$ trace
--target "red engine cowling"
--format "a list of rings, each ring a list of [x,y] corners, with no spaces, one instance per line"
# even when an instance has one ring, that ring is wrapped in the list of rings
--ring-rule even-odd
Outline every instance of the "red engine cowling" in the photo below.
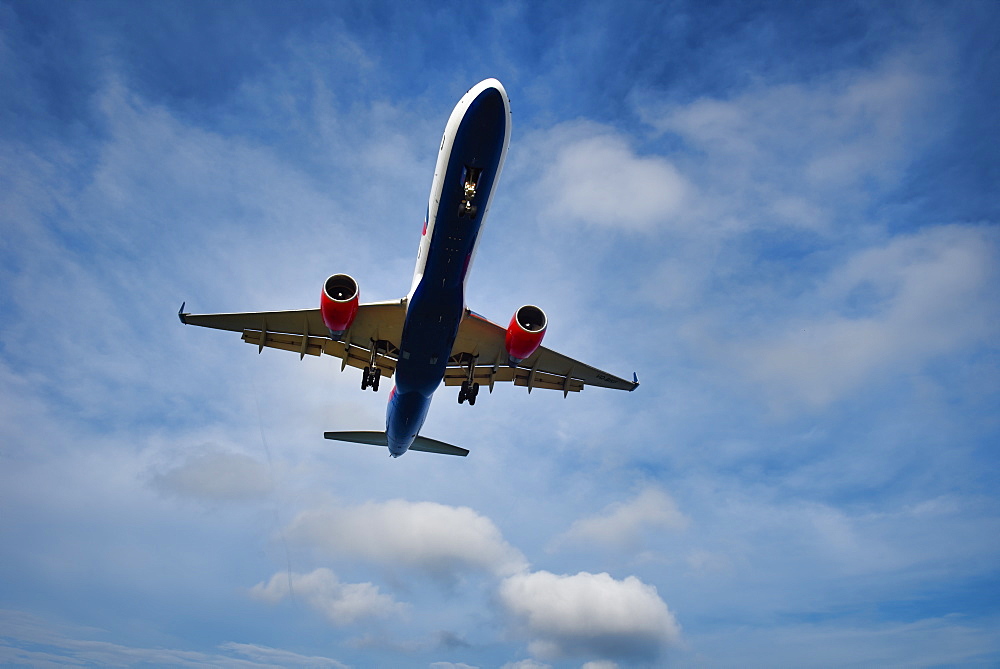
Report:
[[[547,318],[545,314],[540,308],[530,305],[524,305],[517,310],[511,320],[506,332],[505,341],[505,347],[512,365],[516,365],[533,354],[537,350],[541,343],[547,327]]]
[[[345,274],[336,274],[331,276],[325,281],[320,301],[320,309],[323,321],[334,337],[339,337],[348,330],[356,315],[359,305],[359,291],[357,283],[353,278]]]

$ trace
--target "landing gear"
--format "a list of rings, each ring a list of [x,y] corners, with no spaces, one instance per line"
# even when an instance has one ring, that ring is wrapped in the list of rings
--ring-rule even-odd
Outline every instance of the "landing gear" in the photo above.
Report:
[[[365,390],[369,387],[371,387],[373,391],[377,392],[379,387],[379,382],[381,375],[381,368],[368,366],[369,367],[365,367],[361,384],[361,389]]]
[[[477,206],[473,205],[469,200],[462,200],[459,206],[458,213],[458,218],[466,217],[473,219],[476,215],[478,210]]]
[[[476,194],[479,179],[482,172],[482,168],[475,168],[466,166],[463,171],[462,199],[460,202],[457,214],[459,218],[466,217],[474,219],[478,212],[478,206],[473,204]]]
[[[479,383],[473,383],[470,385],[468,381],[463,381],[458,397],[458,403],[462,405],[467,399],[470,406],[476,405],[475,404],[479,389]]]
[[[371,355],[369,365],[365,366],[360,389],[365,390],[370,387],[377,393],[379,386],[379,381],[381,377],[381,370],[376,364],[378,354],[382,346],[382,341],[372,341]]]
[[[459,404],[464,403],[467,399],[470,406],[474,406],[475,404],[479,389],[479,384],[474,381],[474,377],[475,367],[478,360],[478,356],[468,359],[468,364],[467,379],[463,381],[459,392],[458,399]]]

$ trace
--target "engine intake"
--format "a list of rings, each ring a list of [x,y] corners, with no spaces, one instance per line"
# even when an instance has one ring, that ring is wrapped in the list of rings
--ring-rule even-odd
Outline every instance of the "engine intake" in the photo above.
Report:
[[[323,321],[333,337],[339,338],[349,329],[356,315],[359,305],[359,291],[357,282],[350,276],[346,274],[336,274],[331,276],[325,281],[320,301],[320,309]]]
[[[541,309],[532,305],[524,305],[517,310],[511,320],[505,335],[505,346],[511,365],[517,365],[529,357],[537,350],[541,343],[547,327],[547,317]]]

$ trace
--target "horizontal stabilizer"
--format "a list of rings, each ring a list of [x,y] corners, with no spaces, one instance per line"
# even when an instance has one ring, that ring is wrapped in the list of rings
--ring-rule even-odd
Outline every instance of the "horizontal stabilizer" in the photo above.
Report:
[[[343,431],[341,432],[325,432],[324,436],[326,439],[388,447],[387,435],[383,432],[373,431]],[[469,450],[418,435],[408,450],[459,456],[468,456]]]
[[[425,437],[417,436],[414,441],[409,450],[414,451],[419,451],[450,455],[454,455],[464,457],[468,455],[469,451],[463,448]]]

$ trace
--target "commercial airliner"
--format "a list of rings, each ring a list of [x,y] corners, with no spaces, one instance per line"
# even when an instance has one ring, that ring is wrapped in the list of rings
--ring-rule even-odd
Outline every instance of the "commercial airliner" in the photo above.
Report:
[[[464,94],[451,114],[441,140],[411,287],[406,297],[391,301],[360,304],[358,283],[346,274],[332,274],[323,285],[318,309],[215,314],[185,314],[183,303],[178,315],[182,323],[239,332],[246,343],[290,351],[317,356],[325,354],[341,358],[341,372],[349,365],[363,370],[360,388],[378,391],[380,378],[395,376],[395,384],[389,395],[385,431],[325,432],[325,438],[387,447],[392,458],[411,450],[465,456],[468,450],[419,435],[438,385],[459,386],[458,402],[475,405],[481,385],[492,391],[496,382],[510,382],[522,387],[561,390],[565,396],[588,385],[632,391],[639,385],[635,373],[631,382],[540,346],[547,327],[547,316],[538,306],[528,305],[518,308],[506,329],[469,310],[465,304],[465,285],[482,229],[506,155],[511,131],[510,103],[505,90],[497,79],[486,79]]]

